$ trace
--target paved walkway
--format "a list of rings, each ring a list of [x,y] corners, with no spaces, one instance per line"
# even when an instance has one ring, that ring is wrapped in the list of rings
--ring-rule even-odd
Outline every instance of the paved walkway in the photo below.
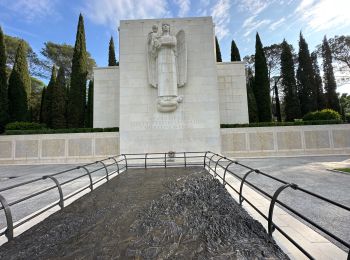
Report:
[[[332,199],[346,205],[350,206],[350,198],[349,194],[350,186],[350,175],[331,172],[327,170],[328,168],[349,167],[350,162],[347,157],[341,156],[335,156],[331,157],[284,158],[254,159],[242,159],[238,161],[255,168],[287,181],[296,183],[303,187]],[[280,196],[281,200],[304,214],[345,240],[349,242],[350,230],[348,223],[350,223],[350,214],[343,210],[337,210],[333,207],[325,203],[311,199],[300,193],[286,190]],[[275,223],[280,226],[301,245],[317,259],[346,259],[347,254],[325,238],[292,216],[281,209],[277,208],[274,219]],[[269,205],[269,201],[259,194],[248,187],[244,187],[243,191],[244,195],[266,215],[268,214]],[[307,259],[304,255],[289,242],[276,230],[273,236],[279,244],[292,259]],[[281,185],[273,181],[262,176],[251,174],[247,179],[271,194]],[[267,221],[263,218],[252,208],[247,203],[243,203],[244,206],[253,217],[257,219],[267,227]],[[232,186],[239,190],[240,181],[233,177],[227,178]],[[247,170],[240,167],[234,166],[229,168],[242,176]],[[233,197],[238,200],[238,196],[235,192],[228,188]],[[223,170],[219,171],[223,174]]]
[[[350,167],[350,156],[319,156],[315,157],[272,158],[256,159],[239,159],[240,162],[291,183],[294,183],[315,193],[350,207],[350,174],[333,172],[327,169],[331,169],[345,167]],[[346,241],[350,242],[350,230],[349,226],[350,220],[350,214],[346,211],[315,198],[308,196],[301,192],[287,189],[280,195],[279,200],[292,207],[322,226],[327,228]],[[248,180],[262,188],[271,195],[281,184],[277,182],[260,175],[252,174],[248,176]],[[247,170],[240,167],[232,167],[233,170],[242,176]]]

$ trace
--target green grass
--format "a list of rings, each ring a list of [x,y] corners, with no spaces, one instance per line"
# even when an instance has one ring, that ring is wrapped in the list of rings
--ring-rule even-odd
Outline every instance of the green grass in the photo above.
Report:
[[[350,173],[350,168],[338,168],[334,170],[345,172]]]

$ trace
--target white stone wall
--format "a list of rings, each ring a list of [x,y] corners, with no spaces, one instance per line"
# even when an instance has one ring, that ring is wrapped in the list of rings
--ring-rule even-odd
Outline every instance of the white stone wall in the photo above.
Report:
[[[186,151],[214,150],[220,152],[220,129],[219,98],[217,82],[217,75],[214,46],[214,27],[211,17],[195,18],[140,20],[129,20],[120,22],[120,116],[121,153],[145,152]],[[170,23],[170,31],[173,35],[181,29],[185,30],[188,53],[188,80],[186,86],[179,89],[179,95],[183,95],[183,101],[175,111],[170,113],[159,113],[156,106],[157,90],[148,85],[146,59],[146,48],[147,36],[153,25],[157,23],[160,31],[162,22]]]
[[[115,132],[97,132],[95,133],[80,133],[58,134],[26,135],[18,135],[0,136],[0,164],[26,164],[49,163],[71,163],[92,162],[95,160],[119,154],[119,133]]]
[[[222,153],[228,156],[240,157],[271,156],[290,156],[311,155],[344,154],[350,154],[350,124],[342,124],[338,125],[321,125],[299,126],[263,127],[231,128],[221,129],[222,145]]]
[[[224,62],[220,63],[217,63],[218,85],[219,87],[220,111],[220,124],[230,124],[249,123],[248,106],[247,100],[246,81],[245,69],[244,62]]]
[[[93,118],[93,128],[119,127],[119,89],[120,91],[119,82],[119,66],[114,66],[112,67],[108,67],[94,68],[94,95]]]
[[[236,157],[286,156],[346,154],[350,155],[350,124],[334,125],[297,126],[265,127],[233,128],[221,129],[222,147],[222,153],[227,156]],[[82,133],[60,134],[30,135],[18,135],[0,136],[0,164],[22,164],[45,163],[69,163],[92,162],[95,160],[115,155],[120,154],[119,143],[119,133],[115,132],[102,132],[100,133]]]

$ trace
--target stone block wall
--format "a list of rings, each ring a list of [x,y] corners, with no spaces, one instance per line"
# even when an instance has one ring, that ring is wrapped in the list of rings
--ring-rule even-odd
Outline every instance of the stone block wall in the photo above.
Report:
[[[350,154],[350,124],[341,124],[339,125],[321,125],[299,126],[263,127],[237,128],[233,128],[221,129],[222,153],[228,156],[238,157],[283,156],[317,155],[336,154]]]
[[[106,132],[104,133],[82,133],[60,134],[30,135],[20,135],[0,136],[0,164],[21,164],[54,163],[74,163],[91,162],[100,158],[105,158],[110,156],[119,154],[119,133],[111,132]]]
[[[112,67],[108,67],[94,68],[94,95],[93,118],[93,124],[94,128],[119,127],[119,94],[120,90],[119,73],[119,66],[114,66]]]
[[[220,124],[234,124],[249,123],[248,106],[247,99],[246,82],[245,69],[244,62],[223,62],[221,63],[217,63],[218,83],[219,91],[220,120]]]

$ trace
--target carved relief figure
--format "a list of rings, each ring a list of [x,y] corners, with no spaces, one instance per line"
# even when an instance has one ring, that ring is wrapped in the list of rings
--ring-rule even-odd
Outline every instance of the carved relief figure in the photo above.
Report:
[[[170,34],[170,24],[162,24],[162,35],[157,34],[158,28],[155,24],[148,36],[148,76],[150,85],[158,89],[157,109],[161,112],[170,112],[175,111],[178,105],[182,101],[182,97],[178,96],[178,87],[182,87],[186,84],[187,76],[187,52],[185,38],[185,34],[183,30],[181,30],[177,33],[176,37]]]

